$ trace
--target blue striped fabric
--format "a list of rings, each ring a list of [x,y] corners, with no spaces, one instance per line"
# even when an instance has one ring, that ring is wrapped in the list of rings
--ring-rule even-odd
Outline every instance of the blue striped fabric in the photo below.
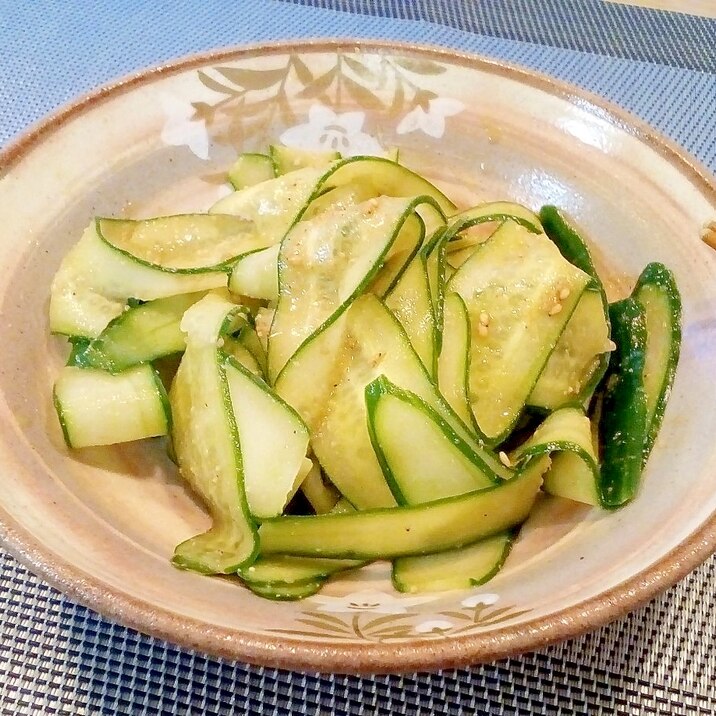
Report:
[[[476,0],[461,2],[450,0],[285,0],[308,6],[360,14],[412,20],[424,20],[450,27],[503,38],[632,59],[647,61],[710,72],[716,71],[716,20],[690,15],[666,13],[651,9],[610,3],[598,0]]]

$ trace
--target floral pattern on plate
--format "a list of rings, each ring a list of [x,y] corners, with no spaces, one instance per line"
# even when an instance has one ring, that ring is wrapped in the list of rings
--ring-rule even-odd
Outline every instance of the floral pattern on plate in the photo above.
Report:
[[[520,610],[513,605],[494,607],[500,599],[498,594],[479,592],[468,595],[454,608],[431,611],[420,611],[411,608],[425,605],[438,599],[440,595],[436,594],[421,596],[397,596],[374,590],[363,590],[338,597],[316,595],[306,600],[312,606],[303,610],[295,621],[300,625],[295,628],[276,628],[267,630],[272,633],[305,637],[368,642],[382,642],[406,639],[428,639],[469,634],[507,621],[527,613],[529,609]]]
[[[420,131],[427,137],[441,140],[447,128],[447,119],[463,111],[466,105],[454,98],[441,96],[425,81],[446,72],[446,66],[433,60],[376,53],[355,53],[337,52],[329,66],[316,62],[315,56],[292,53],[276,58],[275,66],[258,69],[237,63],[198,70],[197,77],[202,86],[197,87],[196,99],[190,102],[169,96],[161,98],[166,120],[161,135],[165,143],[176,146],[185,145],[199,158],[208,160],[210,141],[229,145],[239,152],[264,137],[268,127],[280,127],[276,134],[284,144],[304,149],[331,149],[348,156],[359,154],[385,154],[387,149],[381,140],[386,128],[384,118],[398,136]],[[339,111],[351,105],[379,112]],[[307,113],[301,117],[303,105],[295,100],[311,100]]]

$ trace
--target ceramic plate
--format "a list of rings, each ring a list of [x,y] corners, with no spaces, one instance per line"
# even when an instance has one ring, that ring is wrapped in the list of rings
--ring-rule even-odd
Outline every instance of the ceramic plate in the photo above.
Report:
[[[501,657],[583,632],[625,613],[681,577],[712,553],[716,539],[716,380],[716,255],[699,239],[705,225],[716,218],[716,192],[705,172],[647,127],[595,97],[530,72],[442,50],[372,43],[320,42],[256,47],[192,58],[127,79],[75,103],[35,128],[1,154],[0,208],[5,234],[0,248],[1,360],[0,529],[6,547],[39,574],[75,599],[129,626],[211,654],[274,666],[333,671],[398,671],[436,669]],[[544,501],[528,523],[503,572],[485,586],[462,592],[401,595],[391,589],[387,564],[377,564],[328,584],[320,594],[295,604],[260,600],[230,578],[209,578],[175,570],[168,561],[175,544],[207,527],[207,515],[184,487],[157,442],[67,453],[50,401],[52,381],[66,357],[66,344],[47,332],[48,287],[62,257],[94,214],[137,217],[205,209],[226,191],[225,172],[238,150],[257,150],[276,140],[304,148],[335,148],[346,154],[379,153],[399,146],[402,162],[430,176],[460,203],[507,198],[535,207],[551,202],[562,207],[585,229],[613,299],[627,294],[644,264],[654,259],[672,266],[684,294],[684,345],[671,401],[637,501],[613,514],[554,499]]]

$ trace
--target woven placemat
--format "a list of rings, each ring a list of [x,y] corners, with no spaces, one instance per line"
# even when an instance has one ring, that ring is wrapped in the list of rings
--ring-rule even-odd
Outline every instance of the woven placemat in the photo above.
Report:
[[[307,675],[224,662],[188,652],[110,622],[56,593],[8,556],[0,553],[0,714],[200,714],[204,713],[321,714],[707,714],[716,713],[716,557],[643,609],[600,630],[540,652],[471,669],[428,674],[366,678]],[[631,110],[675,139],[716,172],[715,76],[715,21],[586,0],[571,2],[397,0],[242,0],[228,7],[222,0],[178,0],[169,12],[151,3],[117,2],[65,3],[43,0],[28,3],[0,0],[0,142],[6,141],[56,106],[117,76],[182,55],[220,46],[293,37],[341,36],[385,38],[454,47],[526,65],[589,88]]]

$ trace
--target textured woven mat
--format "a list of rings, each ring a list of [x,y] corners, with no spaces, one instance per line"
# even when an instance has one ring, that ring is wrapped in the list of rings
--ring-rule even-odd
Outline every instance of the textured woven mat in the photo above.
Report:
[[[442,674],[365,678],[313,676],[227,663],[182,650],[110,622],[68,600],[39,581],[7,555],[0,554],[0,714],[201,714],[205,713],[306,714],[704,714],[716,713],[716,557],[647,607],[611,625],[583,637],[521,658]],[[0,0],[0,142],[6,141],[58,105],[114,77],[188,53],[219,46],[292,37],[342,36],[379,37],[449,46],[521,63],[582,85],[621,104],[664,131],[716,171],[716,21],[586,0],[567,2],[415,0],[304,0],[297,2],[266,0],[178,0],[169,11],[149,2],[73,2]]]

